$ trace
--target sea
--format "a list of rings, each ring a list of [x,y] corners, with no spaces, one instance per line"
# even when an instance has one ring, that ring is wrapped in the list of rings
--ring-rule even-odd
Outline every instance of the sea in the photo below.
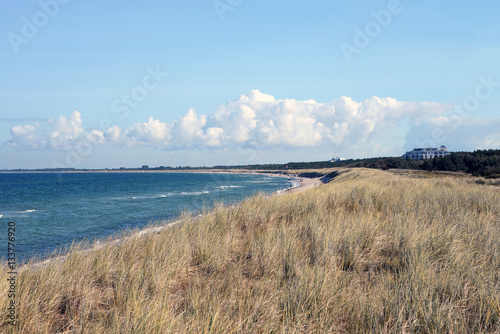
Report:
[[[205,208],[211,208],[216,203],[234,204],[260,192],[270,194],[288,188],[292,185],[292,180],[282,177],[276,177],[259,174],[201,173],[107,172],[82,172],[80,173],[0,173],[0,240],[4,240],[4,249],[0,249],[0,257],[7,258],[8,226],[15,224],[15,249],[17,261],[25,262],[31,259],[40,260],[70,245],[74,242],[89,241],[119,235],[121,231],[146,227],[159,221],[173,219],[187,210],[197,214]]]

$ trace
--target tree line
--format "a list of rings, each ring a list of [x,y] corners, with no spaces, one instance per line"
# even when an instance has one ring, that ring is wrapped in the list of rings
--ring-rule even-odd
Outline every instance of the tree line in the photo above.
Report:
[[[291,162],[284,164],[270,164],[227,166],[215,166],[212,168],[225,169],[272,170],[305,169],[316,169],[338,167],[358,167],[382,169],[405,169],[435,171],[441,171],[462,172],[469,173],[475,176],[481,176],[491,178],[500,178],[500,150],[489,149],[491,150],[479,150],[472,152],[454,152],[445,157],[422,160],[405,159],[401,157],[387,157],[360,159],[353,159],[334,162],[327,161],[305,162]]]
[[[362,167],[388,169],[408,169],[434,171],[443,171],[462,172],[469,173],[475,176],[481,176],[491,178],[500,178],[500,150],[491,150],[479,150],[472,152],[454,152],[446,157],[422,160],[405,159],[401,157],[395,158],[382,158],[375,161],[362,161],[354,163],[352,167]]]

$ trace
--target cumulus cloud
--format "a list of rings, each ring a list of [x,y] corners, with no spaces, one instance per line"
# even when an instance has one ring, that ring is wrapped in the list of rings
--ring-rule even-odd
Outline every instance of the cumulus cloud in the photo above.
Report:
[[[107,133],[111,133],[111,140],[118,144],[125,143],[129,146],[142,145],[156,145],[160,146],[164,143],[171,139],[171,127],[167,124],[154,119],[153,117],[150,117],[147,123],[138,123],[123,131],[119,128],[115,126],[108,129]]]
[[[46,147],[46,138],[40,135],[40,126],[37,122],[35,125],[15,126],[10,130],[11,137],[7,144],[17,149],[24,150],[34,150]]]
[[[405,102],[390,98],[374,97],[358,102],[349,97],[343,97],[324,104],[313,100],[299,101],[292,99],[279,100],[270,95],[254,90],[225,103],[210,115],[199,115],[192,108],[174,121],[169,123],[150,117],[147,122],[134,124],[127,128],[113,126],[103,129],[84,130],[80,113],[75,111],[68,119],[64,116],[49,120],[45,129],[38,124],[12,127],[8,145],[19,150],[40,149],[64,150],[76,146],[81,140],[95,144],[134,147],[145,146],[171,150],[179,150],[197,148],[211,148],[222,149],[239,147],[246,148],[250,147],[262,150],[274,150],[319,149],[323,148],[349,156],[376,155],[394,149],[411,148],[435,140],[437,145],[453,142],[466,144],[473,149],[500,144],[499,126],[500,120],[469,119],[457,126],[457,116],[445,116],[452,106],[431,102]],[[380,139],[402,131],[407,131],[395,136],[389,148],[380,144]],[[446,133],[439,138],[435,135],[437,130]]]
[[[48,119],[48,129],[42,127],[37,123],[33,125],[17,126],[10,129],[11,137],[7,144],[18,149],[30,150],[41,149],[47,149],[62,150],[69,149],[76,144],[77,140],[81,139],[84,134],[80,112],[74,111],[70,117],[60,116],[56,119]]]

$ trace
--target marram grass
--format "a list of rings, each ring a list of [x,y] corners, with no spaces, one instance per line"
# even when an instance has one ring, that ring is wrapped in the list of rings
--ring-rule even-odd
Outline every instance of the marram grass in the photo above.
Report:
[[[328,184],[300,193],[271,197],[257,195],[234,207],[219,205],[202,217],[182,216],[183,223],[154,234],[129,238],[120,243],[83,253],[76,245],[65,260],[28,268],[18,275],[17,324],[13,329],[5,316],[0,331],[19,333],[500,333],[500,188],[453,177],[414,178],[374,170],[340,169],[341,174]],[[7,297],[7,272],[3,269],[0,279],[0,306],[5,311],[9,301]]]

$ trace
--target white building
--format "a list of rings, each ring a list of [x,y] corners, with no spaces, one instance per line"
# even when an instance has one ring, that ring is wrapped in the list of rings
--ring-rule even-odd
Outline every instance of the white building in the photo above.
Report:
[[[447,150],[446,146],[443,145],[438,148],[415,148],[414,150],[407,152],[403,155],[403,158],[408,159],[422,160],[423,159],[431,159],[440,157],[444,157],[450,154],[451,153]]]
[[[346,160],[346,158],[334,157],[336,158],[333,158],[329,161],[332,162],[337,162]]]

